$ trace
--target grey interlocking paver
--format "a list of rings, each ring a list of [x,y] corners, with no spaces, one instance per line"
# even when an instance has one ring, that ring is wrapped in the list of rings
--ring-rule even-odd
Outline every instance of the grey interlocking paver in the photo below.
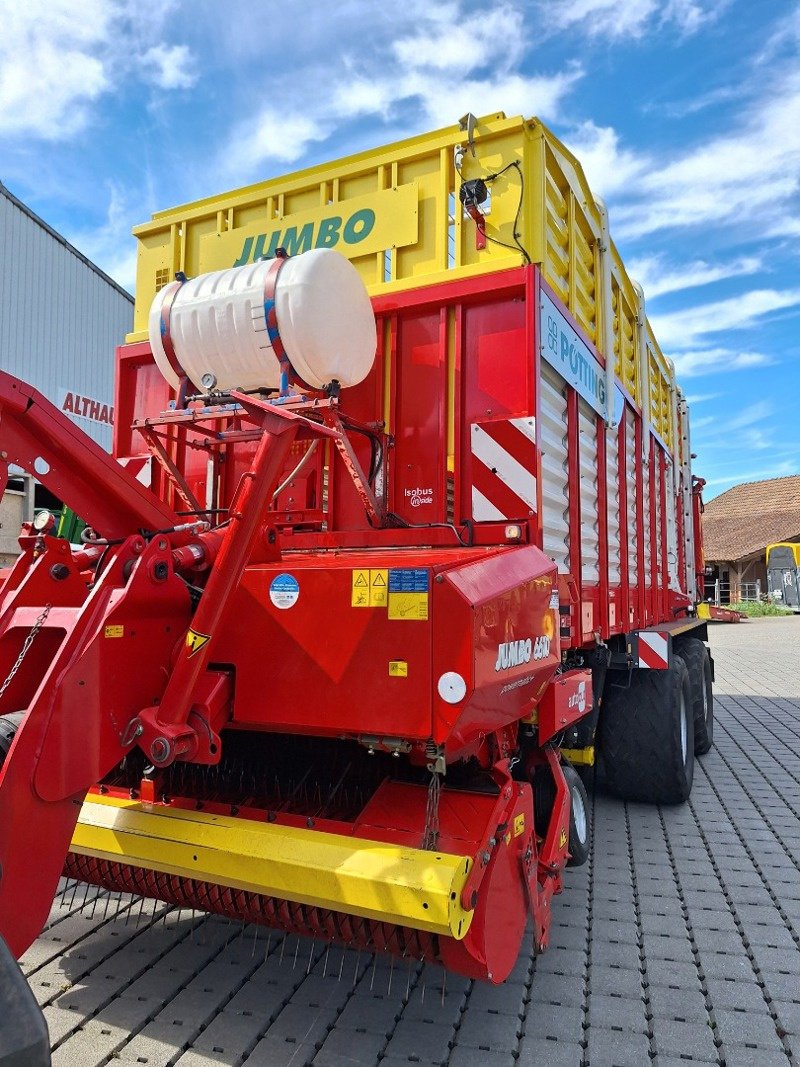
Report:
[[[551,1041],[537,1037],[530,1037],[526,1036],[521,1043],[518,1060],[519,1067],[544,1067],[579,1067],[583,1060],[584,1052],[582,1045],[571,1042]]]
[[[788,618],[711,629],[716,666],[716,749],[697,762],[691,805],[659,810],[595,794],[592,862],[565,875],[565,892],[554,901],[551,949],[533,962],[528,941],[507,985],[492,988],[442,974],[441,969],[379,958],[374,967],[364,954],[246,927],[146,902],[63,882],[42,935],[23,957],[23,968],[48,1020],[55,1067],[145,1062],[147,1067],[282,1067],[350,1067],[412,1063],[467,1067],[647,1065],[655,1052],[659,1067],[704,1061],[727,1067],[800,1063],[800,679],[800,619]]]

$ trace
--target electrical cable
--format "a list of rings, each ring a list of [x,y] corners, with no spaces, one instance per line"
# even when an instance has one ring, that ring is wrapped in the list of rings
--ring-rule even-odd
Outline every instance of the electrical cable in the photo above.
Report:
[[[530,255],[520,241],[518,226],[524,199],[524,176],[522,168],[519,162],[514,160],[496,173],[485,177],[483,181],[492,182],[511,168],[515,168],[519,174],[520,184],[520,195],[514,219],[513,230],[514,245],[509,244],[492,237],[484,230],[484,235],[487,240],[499,246],[514,250],[519,250],[522,254],[527,265],[532,262]]]
[[[520,183],[520,195],[514,219],[513,230],[514,246],[491,236],[484,230],[484,236],[486,240],[505,248],[521,252],[527,265],[533,261],[521,242],[518,227],[524,200],[524,174],[519,161],[514,160],[495,173],[483,176],[483,182],[493,182],[512,168],[516,169],[519,175]],[[456,170],[463,183],[464,179],[460,164],[461,157],[457,152],[454,158]]]

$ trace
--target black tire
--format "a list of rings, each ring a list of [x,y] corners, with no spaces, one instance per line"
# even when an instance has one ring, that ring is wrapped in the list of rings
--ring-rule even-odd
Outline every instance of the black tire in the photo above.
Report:
[[[694,751],[696,755],[705,755],[713,746],[714,713],[713,704],[712,669],[708,651],[703,641],[697,638],[684,638],[677,649],[677,653],[685,663],[688,671],[692,693],[692,701],[694,720]]]
[[[625,687],[628,676],[617,674],[618,685],[614,685],[615,676],[610,673],[605,688],[599,726],[603,760],[604,783],[609,792],[625,800],[667,805],[685,802],[691,791],[694,768],[694,723],[691,686],[686,664],[677,655],[667,670],[635,669],[630,676],[630,685]]]
[[[577,867],[586,863],[589,853],[591,834],[591,816],[588,795],[583,782],[577,771],[570,764],[564,764],[562,769],[570,794],[570,816],[568,849],[570,856],[567,862],[567,867]]]
[[[15,734],[25,714],[24,710],[11,713],[0,716],[0,768],[2,768]]]

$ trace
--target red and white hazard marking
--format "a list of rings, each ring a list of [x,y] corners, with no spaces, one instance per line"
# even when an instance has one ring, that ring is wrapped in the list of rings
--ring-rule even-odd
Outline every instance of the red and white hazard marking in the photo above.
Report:
[[[535,419],[530,417],[473,423],[471,428],[472,474],[472,513],[474,521],[494,521],[525,520],[536,511],[537,501]]]
[[[639,668],[662,669],[667,669],[669,665],[669,640],[668,635],[651,631],[638,631],[638,664]]]
[[[146,457],[130,457],[118,459],[118,463],[132,474],[138,482],[149,488],[151,487],[152,467],[152,456]]]

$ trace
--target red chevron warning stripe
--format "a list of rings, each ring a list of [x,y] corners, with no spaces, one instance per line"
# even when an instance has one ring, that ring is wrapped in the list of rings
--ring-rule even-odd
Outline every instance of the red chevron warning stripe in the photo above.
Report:
[[[638,664],[639,668],[664,669],[669,668],[669,638],[667,634],[651,631],[638,631]]]
[[[471,427],[471,464],[472,514],[474,521],[490,521],[527,520],[537,509],[536,453],[536,430],[534,417],[525,417],[473,423]]]

